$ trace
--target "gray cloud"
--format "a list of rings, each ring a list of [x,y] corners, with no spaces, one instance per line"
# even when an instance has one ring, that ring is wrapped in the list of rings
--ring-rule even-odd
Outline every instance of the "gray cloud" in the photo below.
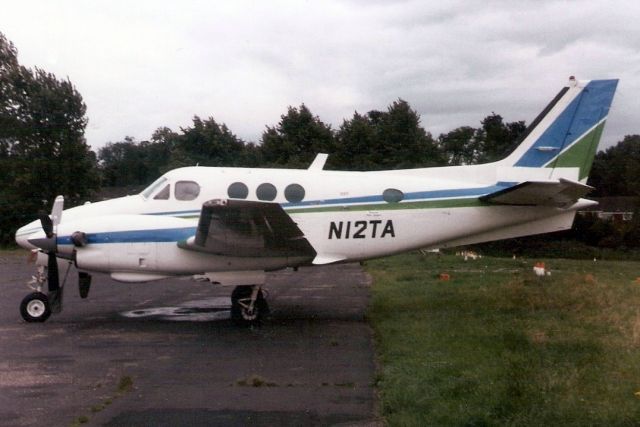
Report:
[[[407,100],[421,113],[424,126],[435,135],[462,125],[476,126],[483,117],[494,111],[509,120],[531,120],[572,74],[582,78],[621,78],[619,89],[605,135],[605,146],[638,131],[640,51],[639,5],[632,1],[455,1],[451,2],[395,1],[258,2],[254,1],[207,2],[203,1],[170,2],[144,1],[76,2],[59,0],[46,2],[25,1],[3,6],[0,28],[17,46],[22,63],[39,66],[72,80],[84,96],[90,121],[86,136],[94,148],[129,135],[145,140],[158,126],[188,126],[193,115],[212,116],[246,140],[258,140],[265,125],[275,124],[288,105],[307,104],[316,114],[336,127],[356,110],[382,109],[399,97]]]

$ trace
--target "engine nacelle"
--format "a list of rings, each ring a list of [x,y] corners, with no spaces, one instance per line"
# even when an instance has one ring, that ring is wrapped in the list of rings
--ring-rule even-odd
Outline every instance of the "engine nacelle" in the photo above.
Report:
[[[154,271],[158,269],[157,245],[170,242],[174,245],[176,241],[184,240],[194,235],[196,226],[193,220],[171,217],[148,215],[109,215],[61,224],[58,231],[58,246],[61,252],[70,252],[75,251],[75,257],[78,268],[92,271],[113,272],[118,271],[123,272],[142,273],[146,271]],[[78,237],[82,232],[82,245],[78,245]]]

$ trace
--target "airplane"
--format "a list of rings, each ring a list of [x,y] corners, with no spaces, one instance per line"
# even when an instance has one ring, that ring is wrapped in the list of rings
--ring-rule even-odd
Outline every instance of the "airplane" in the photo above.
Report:
[[[63,209],[64,197],[56,197],[51,213],[20,228],[14,237],[19,246],[32,250],[36,258],[37,272],[29,284],[33,289],[20,304],[20,312],[26,322],[43,322],[61,310],[64,285],[71,265],[77,267],[80,296],[87,298],[93,272],[106,273],[119,282],[147,282],[176,276],[205,276],[210,282],[234,287],[231,296],[231,318],[239,324],[258,324],[269,310],[263,291],[266,272],[296,267],[361,261],[418,249],[443,248],[570,229],[577,211],[598,203],[582,197],[592,190],[586,183],[618,82],[618,79],[578,81],[573,77],[529,126],[521,143],[503,160],[486,164],[362,172],[324,170],[327,154],[319,154],[307,169],[282,169],[187,166],[167,172],[139,194]],[[65,280],[60,284],[59,271],[66,267]]]

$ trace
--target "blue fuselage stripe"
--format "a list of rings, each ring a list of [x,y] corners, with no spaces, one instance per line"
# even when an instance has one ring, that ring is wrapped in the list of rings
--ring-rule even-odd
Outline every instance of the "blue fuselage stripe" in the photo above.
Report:
[[[485,187],[454,189],[435,190],[405,193],[403,200],[420,200],[471,197],[477,197],[507,188],[517,184],[517,182],[498,182],[494,185]],[[282,208],[317,207],[322,207],[334,205],[340,205],[342,206],[351,204],[372,203],[384,202],[383,195],[378,195],[355,197],[305,201],[293,203],[281,203]],[[149,213],[148,215],[161,215],[176,216],[195,215],[199,214],[200,210],[182,210],[180,211],[173,211]]]
[[[112,232],[94,233],[87,234],[87,243],[92,244],[125,243],[143,243],[176,242],[185,240],[195,235],[196,227],[174,228],[146,230],[132,230]],[[494,185],[485,187],[439,190],[406,193],[403,200],[420,200],[477,197],[499,191],[517,184],[513,182],[499,182]],[[339,205],[384,202],[382,195],[358,197],[336,199],[318,200],[296,203],[285,203],[281,205],[285,208],[316,206]],[[187,214],[199,215],[200,210],[183,210],[177,211],[148,213],[147,215],[179,216]],[[61,245],[72,245],[71,236],[59,236],[57,242]]]
[[[140,243],[147,242],[151,243],[162,242],[176,242],[185,240],[194,235],[197,227],[186,227],[184,228],[158,229],[148,230],[132,230],[112,232],[94,233],[87,234],[87,243],[92,244],[121,243]],[[57,239],[58,244],[63,245],[72,245],[71,236],[62,236]]]

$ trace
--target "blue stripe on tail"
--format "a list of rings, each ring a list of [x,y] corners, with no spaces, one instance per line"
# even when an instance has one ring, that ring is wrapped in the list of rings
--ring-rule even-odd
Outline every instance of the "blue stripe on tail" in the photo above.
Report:
[[[544,132],[539,138],[515,164],[515,166],[532,167],[542,167],[559,155],[562,150],[569,146],[581,136],[607,116],[617,85],[618,79],[610,80],[595,80],[591,81]],[[545,146],[543,150],[538,149]]]

